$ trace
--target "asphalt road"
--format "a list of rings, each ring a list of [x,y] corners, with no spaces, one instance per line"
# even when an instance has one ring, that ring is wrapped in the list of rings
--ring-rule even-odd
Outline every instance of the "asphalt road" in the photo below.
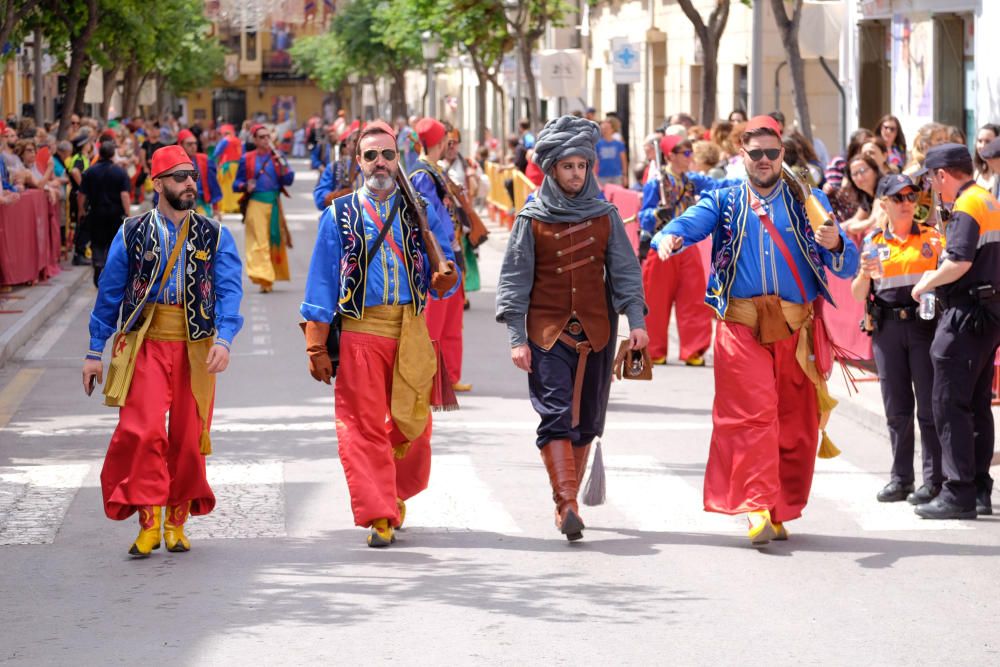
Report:
[[[996,518],[965,522],[921,522],[906,505],[878,505],[873,496],[888,478],[888,442],[835,413],[829,432],[845,454],[818,464],[813,498],[802,519],[790,524],[791,540],[755,550],[747,544],[743,520],[701,512],[701,486],[709,439],[713,385],[711,368],[657,367],[653,383],[615,383],[604,446],[608,472],[608,503],[582,511],[588,527],[584,541],[570,545],[554,530],[547,477],[533,443],[535,422],[524,376],[510,364],[504,330],[493,321],[493,289],[506,235],[498,231],[482,251],[484,285],[466,315],[466,380],[475,385],[458,412],[435,415],[434,460],[430,489],[408,503],[407,527],[390,550],[367,549],[364,530],[353,526],[333,428],[332,391],[308,377],[297,313],[318,217],[309,197],[315,178],[301,163],[288,211],[296,245],[290,254],[293,280],[262,296],[250,284],[242,307],[247,322],[233,349],[232,365],[219,382],[209,472],[219,503],[213,515],[191,519],[192,552],[131,561],[126,552],[136,534],[136,521],[112,522],[103,517],[97,476],[117,414],[81,392],[79,376],[94,288],[85,285],[42,334],[0,371],[0,662],[31,665],[194,664],[576,664],[983,665],[1000,663],[996,624],[1000,599],[1000,525]],[[226,219],[242,246],[239,220]]]

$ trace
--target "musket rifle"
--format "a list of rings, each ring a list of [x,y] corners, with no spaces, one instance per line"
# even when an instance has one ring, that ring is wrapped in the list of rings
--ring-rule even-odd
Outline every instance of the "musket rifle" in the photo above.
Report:
[[[442,291],[446,291],[458,280],[453,263],[447,259],[437,238],[429,226],[427,219],[424,202],[415,191],[407,175],[400,169],[397,173],[396,182],[405,203],[416,219],[417,224],[424,242],[425,250],[433,272],[445,276],[450,276],[449,284]],[[438,291],[442,290],[439,286]]]
[[[805,208],[809,223],[814,232],[821,227],[835,224],[830,214],[824,207],[808,185],[794,171],[787,163],[782,163],[781,172],[781,178],[788,184],[794,198]]]
[[[476,248],[486,241],[488,237],[488,230],[477,213],[468,197],[464,187],[455,183],[445,174],[444,180],[448,192],[456,204],[455,208],[456,212],[462,219],[463,226],[469,229],[467,236],[472,247]]]

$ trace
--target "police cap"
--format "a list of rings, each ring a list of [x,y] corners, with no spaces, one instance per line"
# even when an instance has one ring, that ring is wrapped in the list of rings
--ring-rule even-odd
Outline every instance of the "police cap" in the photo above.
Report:
[[[908,176],[900,174],[889,174],[881,178],[877,184],[876,195],[878,197],[888,196],[897,194],[907,188],[918,190],[913,182]]]
[[[990,142],[979,151],[980,156],[985,160],[1000,158],[1000,136]]]
[[[973,174],[973,166],[971,156],[967,148],[963,145],[955,143],[946,143],[931,147],[927,152],[923,166],[929,170],[946,169],[956,169],[968,174]]]

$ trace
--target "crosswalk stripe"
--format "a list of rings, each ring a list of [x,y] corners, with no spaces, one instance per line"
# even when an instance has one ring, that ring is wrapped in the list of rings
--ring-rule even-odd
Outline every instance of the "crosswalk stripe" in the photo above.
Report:
[[[663,532],[735,533],[745,531],[742,517],[704,512],[700,483],[702,479],[701,472],[691,477],[691,483],[679,474],[664,469],[664,465],[654,457],[646,455],[605,455],[607,482],[607,501],[615,507],[640,530]]]
[[[963,522],[924,520],[914,514],[913,506],[906,502],[890,503],[880,503],[875,500],[875,494],[886,482],[885,478],[863,471],[840,456],[833,459],[818,459],[812,487],[812,497],[834,501],[838,510],[843,510],[864,531],[909,531],[966,530],[972,527]]]
[[[52,543],[68,509],[90,468],[88,464],[65,464],[36,466],[0,467],[0,545],[35,545]]]
[[[486,530],[499,533],[518,533],[522,531],[512,516],[494,496],[489,487],[479,476],[469,455],[434,455],[428,488],[407,502],[407,527],[427,527],[466,530]]]

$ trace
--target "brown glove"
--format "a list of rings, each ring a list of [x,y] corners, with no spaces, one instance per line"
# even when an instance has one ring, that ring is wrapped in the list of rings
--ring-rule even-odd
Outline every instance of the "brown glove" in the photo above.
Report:
[[[431,284],[431,288],[435,290],[440,294],[444,294],[450,290],[457,282],[459,276],[453,261],[448,260],[447,263],[452,272],[446,274],[435,271],[432,275]]]
[[[306,343],[306,351],[309,357],[309,372],[315,380],[330,384],[333,373],[333,366],[326,347],[326,342],[330,332],[330,323],[307,321],[300,325],[304,331]]]

